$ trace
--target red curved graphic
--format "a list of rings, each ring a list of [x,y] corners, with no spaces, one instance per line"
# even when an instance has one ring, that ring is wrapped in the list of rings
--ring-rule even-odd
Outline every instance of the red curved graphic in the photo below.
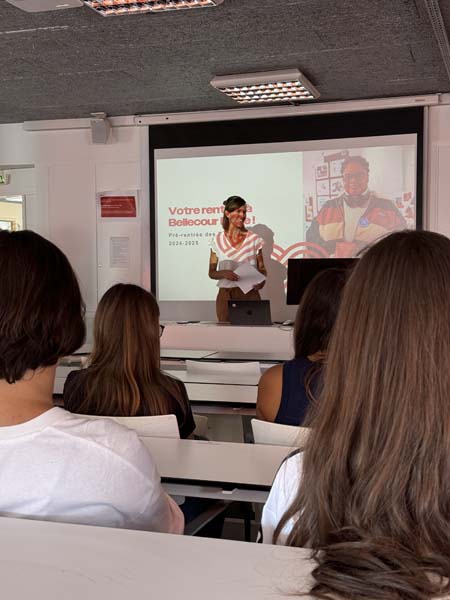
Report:
[[[291,245],[284,249],[284,248],[274,243],[271,258],[284,265],[286,264],[289,258],[296,258],[301,256],[305,258],[328,258],[329,254],[320,246],[317,244],[309,242],[298,242]]]

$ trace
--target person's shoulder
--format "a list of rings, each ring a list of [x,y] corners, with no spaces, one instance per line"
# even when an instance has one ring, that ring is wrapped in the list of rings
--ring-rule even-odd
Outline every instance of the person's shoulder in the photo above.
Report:
[[[54,423],[53,428],[57,430],[59,434],[66,437],[66,442],[81,447],[91,447],[92,451],[113,457],[131,462],[135,467],[137,462],[148,462],[149,454],[145,447],[139,439],[136,432],[118,423],[114,419],[105,417],[91,418],[71,413],[61,409],[64,414],[58,422]]]
[[[283,371],[283,364],[277,364],[265,370],[260,379],[259,384],[271,386],[276,384],[281,383],[282,379]]]
[[[183,381],[182,381],[176,377],[163,372],[163,376],[169,381],[180,391],[183,396],[187,396],[187,392],[186,387]]]
[[[297,449],[285,457],[275,477],[273,486],[281,497],[289,500],[296,491],[302,476],[303,458],[303,450]]]
[[[343,203],[343,196],[342,194],[338,196],[337,196],[326,201],[322,206],[319,212],[329,209],[339,208],[342,207]]]
[[[257,406],[256,404],[257,417],[267,421],[274,422],[280,407],[282,390],[283,372],[283,365],[275,365],[264,372],[259,381],[258,385]]]
[[[370,195],[370,200],[369,200],[371,207],[392,210],[398,213],[398,209],[393,201],[389,199],[382,197],[378,196],[375,192],[371,192]]]
[[[248,232],[247,239],[247,243],[253,243],[253,244],[262,246],[264,243],[264,239],[251,229],[249,229]]]

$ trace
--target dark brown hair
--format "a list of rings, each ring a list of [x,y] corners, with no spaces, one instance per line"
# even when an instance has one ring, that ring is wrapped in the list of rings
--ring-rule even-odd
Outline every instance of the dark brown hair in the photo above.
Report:
[[[356,600],[427,599],[450,591],[450,302],[450,240],[436,233],[403,231],[391,234],[368,250],[355,267],[345,287],[339,312],[330,342],[323,392],[312,424],[311,434],[303,456],[303,473],[297,495],[275,531],[275,538],[289,518],[294,517],[294,524],[288,538],[289,545],[312,547],[317,566],[313,573],[315,583],[310,595],[319,598],[343,597]]]
[[[343,174],[345,169],[349,163],[350,164],[355,163],[360,165],[362,167],[369,173],[370,169],[369,163],[363,156],[357,155],[352,155],[347,157],[343,160],[343,161],[341,165],[341,174]]]
[[[26,371],[54,365],[60,357],[73,353],[84,341],[85,329],[83,317],[84,307],[76,277],[65,255],[54,244],[32,231],[9,232],[0,230],[0,378],[12,383],[22,379]]]
[[[296,358],[309,356],[321,351],[327,351],[330,336],[339,308],[341,294],[347,277],[346,269],[330,268],[316,274],[303,293],[296,315],[294,330],[294,349]]]
[[[159,307],[152,294],[138,286],[130,284],[116,284],[104,294],[97,308],[94,323],[94,345],[89,366],[79,380],[80,384],[84,384],[86,392],[81,404],[77,409],[78,413],[113,416],[133,416],[169,414],[173,412],[173,402],[178,403],[185,414],[187,409],[178,381],[160,372]],[[71,391],[77,396],[78,392],[76,386]],[[70,397],[65,396],[65,402],[70,403]]]
[[[225,211],[229,212],[233,212],[234,210],[238,209],[246,204],[245,200],[239,196],[231,196],[223,202],[224,207],[224,211],[222,219],[222,224],[224,231],[228,231],[229,225],[229,218],[226,216]]]

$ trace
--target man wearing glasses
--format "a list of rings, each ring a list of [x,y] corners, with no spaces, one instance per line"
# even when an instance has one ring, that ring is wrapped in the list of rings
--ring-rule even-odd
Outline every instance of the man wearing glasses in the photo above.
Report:
[[[342,162],[342,172],[344,191],[341,195],[326,202],[312,222],[306,236],[306,241],[318,244],[332,256],[339,257],[352,257],[362,248],[389,232],[406,228],[406,221],[391,201],[380,197],[368,189],[369,175],[369,163],[363,156],[349,156]]]

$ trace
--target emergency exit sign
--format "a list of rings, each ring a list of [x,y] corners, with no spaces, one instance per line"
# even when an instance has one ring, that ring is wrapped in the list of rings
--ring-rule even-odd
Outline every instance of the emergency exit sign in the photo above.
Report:
[[[7,181],[7,175],[1,174],[0,175],[0,184],[5,184],[9,183]]]

